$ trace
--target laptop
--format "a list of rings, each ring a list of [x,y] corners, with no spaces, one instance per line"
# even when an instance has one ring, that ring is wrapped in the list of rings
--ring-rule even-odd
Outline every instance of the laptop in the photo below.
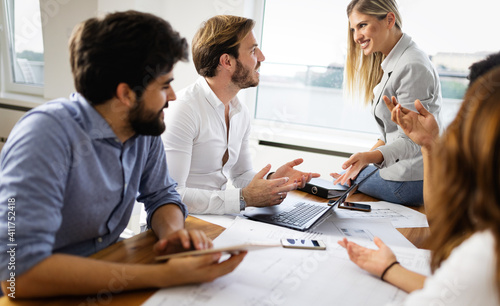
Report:
[[[334,206],[345,201],[349,195],[355,191],[365,180],[375,173],[379,169],[375,169],[359,182],[351,186],[336,200],[331,200],[327,203],[310,202],[306,200],[289,199],[292,201],[287,201],[288,197],[279,205],[255,208],[249,211],[245,211],[244,215],[250,219],[302,231],[305,231],[309,229],[320,219],[333,209]]]

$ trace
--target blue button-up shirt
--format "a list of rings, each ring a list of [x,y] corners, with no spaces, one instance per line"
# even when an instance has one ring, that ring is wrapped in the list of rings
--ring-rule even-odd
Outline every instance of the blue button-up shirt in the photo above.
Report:
[[[61,99],[49,102],[28,112],[16,125],[9,136],[0,156],[0,266],[0,280],[9,279],[8,263],[13,252],[7,253],[11,248],[15,249],[15,272],[18,276],[53,253],[63,253],[87,256],[114,243],[128,223],[135,200],[144,202],[150,226],[151,216],[158,207],[170,203],[178,205],[186,217],[187,211],[175,189],[176,183],[168,174],[163,145],[160,137],[136,135],[122,144],[103,117],[79,94],[73,94],[69,100]]]

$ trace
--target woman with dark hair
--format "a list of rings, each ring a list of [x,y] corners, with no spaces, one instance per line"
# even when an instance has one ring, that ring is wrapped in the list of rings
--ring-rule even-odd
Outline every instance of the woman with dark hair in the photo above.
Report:
[[[407,270],[400,265],[392,251],[380,240],[376,239],[378,250],[367,249],[345,239],[338,243],[347,249],[352,261],[363,269],[404,290],[411,293],[405,303],[413,305],[427,305],[431,304],[448,305],[499,305],[500,273],[499,257],[500,247],[500,192],[498,188],[500,184],[500,149],[500,68],[496,68],[475,81],[469,88],[465,96],[463,104],[455,119],[434,146],[429,158],[435,167],[425,167],[429,173],[426,177],[433,188],[426,191],[426,210],[433,235],[430,242],[432,275],[428,277]]]

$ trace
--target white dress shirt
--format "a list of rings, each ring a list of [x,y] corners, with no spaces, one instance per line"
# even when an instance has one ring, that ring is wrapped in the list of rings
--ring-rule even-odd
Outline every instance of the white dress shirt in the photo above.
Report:
[[[240,189],[248,185],[256,173],[253,169],[249,147],[250,121],[250,115],[248,110],[236,97],[230,102],[229,121],[229,134],[225,122],[224,105],[214,93],[204,78],[200,77],[196,82],[178,93],[178,99],[170,104],[169,109],[165,110],[167,128],[162,137],[164,143],[170,174],[178,183],[177,190],[180,194],[190,213],[207,214],[227,214],[240,212]],[[237,189],[225,189],[229,178]],[[227,150],[229,154],[227,162],[222,166],[224,154]]]
[[[473,235],[453,250],[448,259],[442,262],[440,268],[432,275],[426,279],[423,289],[415,291],[409,295],[403,303],[405,305],[452,305],[456,306],[467,305],[480,305],[484,306],[495,305],[499,305],[499,299],[496,280],[497,263],[496,259],[498,255],[495,250],[496,243],[493,234],[489,231],[484,231]]]

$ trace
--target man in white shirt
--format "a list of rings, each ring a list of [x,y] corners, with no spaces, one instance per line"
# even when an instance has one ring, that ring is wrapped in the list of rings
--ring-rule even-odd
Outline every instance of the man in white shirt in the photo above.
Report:
[[[258,172],[253,170],[249,147],[250,126],[251,122],[249,111],[236,96],[240,89],[258,86],[260,64],[265,58],[258,46],[252,31],[254,24],[253,20],[241,17],[222,15],[213,17],[205,22],[194,37],[192,49],[194,63],[200,78],[193,84],[179,93],[179,98],[172,110],[166,131],[163,136],[170,174],[178,183],[177,190],[191,213],[208,214],[225,214],[238,213],[247,206],[268,206],[280,204],[286,196],[287,192],[303,186],[313,177],[319,177],[318,173],[304,173],[293,168],[302,163],[303,159],[297,159],[282,166],[274,172],[269,173],[272,165],[268,165]],[[229,177],[236,189],[225,189]]]

